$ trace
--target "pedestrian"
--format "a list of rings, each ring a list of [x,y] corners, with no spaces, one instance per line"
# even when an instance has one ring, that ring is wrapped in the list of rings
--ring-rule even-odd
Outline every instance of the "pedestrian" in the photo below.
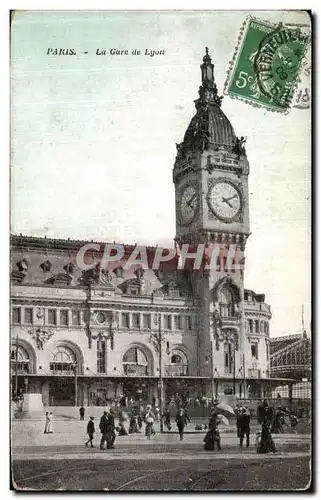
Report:
[[[44,434],[47,434],[48,432],[49,425],[50,421],[49,412],[46,412],[45,416],[46,418],[44,432]]]
[[[80,420],[84,420],[85,413],[85,409],[82,405],[79,410],[80,418]]]
[[[183,440],[184,429],[188,422],[189,424],[190,422],[190,420],[187,414],[185,409],[181,408],[180,408],[177,413],[176,416],[176,422],[178,429],[180,437],[180,440]]]
[[[171,428],[171,417],[169,407],[167,406],[164,411],[163,414],[162,418],[163,418],[165,425],[170,432]]]
[[[115,427],[115,415],[114,410],[115,409],[111,408],[108,413],[107,418],[107,449],[114,449],[114,443],[116,438]]]
[[[248,412],[246,408],[243,408],[242,411],[240,418],[240,436],[239,434],[240,441],[240,445],[242,448],[243,444],[243,440],[246,435],[246,445],[247,449],[249,447],[250,431],[250,421],[251,417],[249,412]]]
[[[121,411],[119,418],[119,422],[118,424],[119,430],[119,434],[117,435],[121,436],[128,435],[127,431],[125,428],[124,424],[127,419],[127,414],[126,416],[125,412]]]
[[[257,412],[257,420],[259,424],[262,424],[266,412],[268,407],[267,401],[265,400],[264,400],[258,405]]]
[[[292,413],[291,415],[291,412],[289,416],[291,428],[295,428],[296,427],[298,423],[298,419],[296,415]]]
[[[95,430],[94,422],[94,418],[95,417],[91,416],[89,422],[88,420],[87,429],[87,433],[89,438],[87,442],[85,443],[86,447],[87,447],[90,442],[90,448],[94,448],[93,443],[94,436]]]
[[[279,408],[275,408],[277,409],[274,409],[273,415],[271,419],[271,433],[273,433],[278,434],[283,432],[282,421],[283,423],[283,414],[281,409]]]
[[[148,437],[150,437],[150,435],[155,435],[156,433],[153,427],[154,422],[155,420],[155,416],[153,412],[152,413],[152,409],[151,405],[147,405],[146,410],[147,410],[145,415],[144,418],[146,424],[145,431],[145,435]]]
[[[215,447],[215,442],[217,446],[217,450],[221,451],[221,443],[220,434],[218,429],[219,421],[218,415],[216,410],[214,410],[211,415],[208,426],[209,429],[203,441],[204,441],[204,449],[207,451],[213,451]]]
[[[258,453],[267,453],[271,452],[275,453],[276,451],[275,444],[272,438],[270,427],[271,426],[270,421],[266,420],[262,423],[261,438],[261,440]]]
[[[275,453],[276,449],[275,444],[272,438],[271,431],[271,424],[272,422],[271,415],[273,415],[273,412],[271,412],[271,408],[267,407],[266,410],[263,422],[262,422],[260,443],[258,449],[258,453],[267,453],[271,452]]]
[[[160,418],[160,411],[158,407],[156,405],[155,410],[155,421],[158,422],[159,422]]]
[[[104,447],[105,441],[107,444],[107,437],[108,425],[107,418],[108,412],[106,411],[104,411],[102,416],[100,420],[99,427],[102,435],[100,443],[100,449],[102,450],[106,449]]]
[[[48,422],[47,429],[47,433],[53,433],[53,422],[52,424],[53,415],[51,411],[48,416],[47,414],[47,424]]]
[[[138,433],[140,433],[140,431],[138,428],[137,417],[134,410],[133,410],[130,418],[129,425],[129,434]]]
[[[242,408],[237,404],[234,411],[236,418],[236,419],[237,437],[240,438],[241,420],[242,412]]]

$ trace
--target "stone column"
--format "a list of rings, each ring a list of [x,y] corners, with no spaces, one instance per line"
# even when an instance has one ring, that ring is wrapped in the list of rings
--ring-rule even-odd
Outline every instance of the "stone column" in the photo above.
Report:
[[[28,393],[24,397],[24,408],[29,412],[31,412],[39,410],[43,411],[42,390],[41,381],[36,379],[30,378],[28,385]]]

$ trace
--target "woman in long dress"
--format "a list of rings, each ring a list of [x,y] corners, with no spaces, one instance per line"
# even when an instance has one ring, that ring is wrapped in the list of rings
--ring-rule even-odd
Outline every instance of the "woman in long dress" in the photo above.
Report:
[[[45,434],[48,433],[48,427],[50,422],[49,413],[50,412],[46,412],[46,418],[44,432]]]
[[[212,451],[214,450],[215,442],[218,450],[221,450],[221,445],[220,434],[218,428],[219,422],[220,424],[220,419],[216,411],[214,410],[210,418],[209,423],[209,429],[203,441],[204,441],[204,449],[207,451]]]
[[[52,419],[53,415],[52,412],[50,412],[47,418],[48,424],[47,429],[47,433],[53,433]]]
[[[275,443],[274,442],[271,433],[271,423],[269,420],[265,419],[262,424],[261,437],[261,439],[260,444],[258,449],[258,453],[267,453],[271,452],[275,453],[276,451]]]
[[[52,413],[46,412],[46,419],[44,432],[45,434],[49,433],[53,433],[52,422]]]
[[[150,437],[150,435],[155,435],[156,433],[154,429],[153,425],[155,421],[155,416],[151,409],[151,405],[147,405],[146,410],[147,408],[147,411],[144,419],[146,424],[145,431],[145,435],[148,437]]]

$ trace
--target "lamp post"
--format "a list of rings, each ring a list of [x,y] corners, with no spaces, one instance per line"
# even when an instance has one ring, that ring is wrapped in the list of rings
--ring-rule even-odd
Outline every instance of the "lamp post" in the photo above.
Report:
[[[15,363],[15,393],[17,397],[18,395],[18,336],[17,334],[16,341],[16,345],[15,358],[16,356]]]
[[[243,373],[243,377],[244,393],[244,397],[246,400],[246,374],[245,359],[245,355],[243,352],[242,359]]]
[[[235,338],[233,341],[233,393],[234,397],[236,393],[236,359],[236,351]]]
[[[77,404],[78,400],[77,395],[78,389],[78,385],[77,368],[77,360],[74,365],[75,373],[75,407],[79,406]]]
[[[163,413],[163,384],[162,361],[162,349],[163,335],[161,329],[161,313],[155,319],[155,323],[158,324],[158,330],[157,334],[153,333],[150,336],[150,341],[153,342],[155,350],[158,352],[159,375],[158,380],[158,397],[159,401],[160,419],[160,431],[163,432],[163,421],[162,417]]]
[[[217,369],[214,365],[214,342],[215,341],[211,340],[211,354],[210,359],[209,361],[209,357],[205,356],[205,364],[208,365],[210,361],[211,364],[211,389],[212,399],[213,401],[217,399],[217,382],[215,378],[218,373]]]
[[[237,340],[235,334],[232,334],[230,330],[226,335],[226,341],[233,346],[233,350],[230,354],[230,364],[233,365],[233,394],[235,397],[236,391],[236,342]]]

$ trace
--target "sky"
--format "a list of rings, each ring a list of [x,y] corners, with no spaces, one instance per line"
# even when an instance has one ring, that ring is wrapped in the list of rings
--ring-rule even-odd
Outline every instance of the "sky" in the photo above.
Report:
[[[11,233],[27,235],[172,246],[175,233],[175,195],[172,173],[176,152],[175,143],[180,143],[195,111],[194,103],[200,83],[200,68],[205,46],[209,46],[219,93],[222,94],[227,72],[241,27],[249,12],[180,12],[28,11],[16,13],[12,24],[11,63]],[[301,306],[304,305],[305,325],[310,326],[311,279],[310,274],[311,222],[310,109],[293,109],[285,115],[258,108],[225,96],[222,105],[238,136],[247,136],[246,150],[250,165],[249,190],[251,234],[246,249],[245,287],[266,294],[266,301],[272,306],[271,336],[301,332]],[[306,24],[310,21],[304,12],[250,12],[254,17],[275,22]],[[73,49],[77,55],[51,55],[54,49]],[[110,49],[128,50],[128,55],[110,55]],[[144,55],[146,50],[164,51],[164,55]],[[97,50],[106,50],[107,55],[96,55]],[[134,49],[141,50],[141,55],[131,55]]]

